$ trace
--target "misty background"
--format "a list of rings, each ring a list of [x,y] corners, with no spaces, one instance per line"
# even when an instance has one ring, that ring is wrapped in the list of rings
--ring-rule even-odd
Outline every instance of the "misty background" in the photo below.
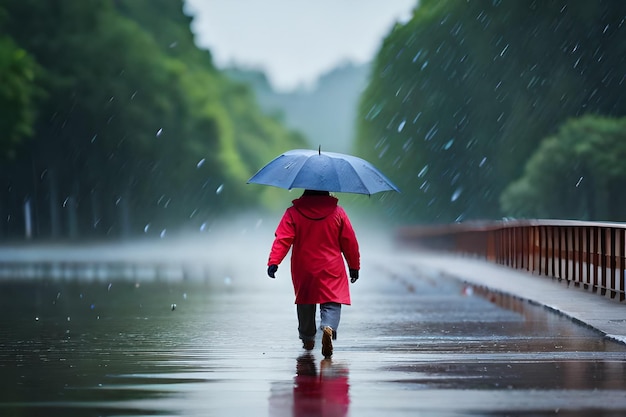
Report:
[[[74,241],[132,238],[165,239],[185,233],[202,236],[239,214],[255,212],[246,227],[254,227],[258,220],[273,227],[288,204],[301,192],[245,184],[248,178],[277,155],[295,147],[352,153],[374,163],[403,191],[399,194],[383,193],[369,197],[340,195],[340,200],[354,219],[355,227],[375,232],[406,224],[431,224],[516,217],[624,221],[626,210],[621,188],[626,177],[624,127],[626,67],[625,4],[613,1],[421,1],[387,26],[370,60],[354,57],[317,70],[318,78],[308,83],[277,87],[273,75],[252,64],[223,60],[217,65],[211,49],[201,45],[194,29],[200,7],[169,0],[66,1],[0,0],[0,58],[2,126],[0,140],[0,238],[5,240]],[[328,30],[339,41],[350,36]],[[238,32],[250,30],[242,17]],[[321,34],[325,27],[310,15]],[[292,37],[289,48],[297,48],[297,36]]]

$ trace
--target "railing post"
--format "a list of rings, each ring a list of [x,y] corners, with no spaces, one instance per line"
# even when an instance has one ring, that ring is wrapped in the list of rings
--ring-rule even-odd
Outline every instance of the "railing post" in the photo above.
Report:
[[[615,298],[616,294],[616,273],[617,275],[616,266],[616,231],[613,227],[610,230],[610,253],[609,264],[610,280],[609,284],[610,292],[610,298]]]
[[[600,292],[602,296],[606,295],[607,285],[607,241],[606,230],[603,226],[600,230],[600,265],[601,269],[600,282]]]
[[[622,229],[619,229],[619,255],[616,271],[619,275],[619,300],[624,302],[625,292],[624,282],[626,278],[624,275],[625,270],[625,266],[626,251],[624,248],[626,245],[626,230]]]
[[[576,281],[577,285],[581,285],[583,278],[583,269],[584,261],[582,244],[583,246],[582,230],[579,226],[575,228],[576,234],[576,253],[577,251],[576,258],[577,272]]]

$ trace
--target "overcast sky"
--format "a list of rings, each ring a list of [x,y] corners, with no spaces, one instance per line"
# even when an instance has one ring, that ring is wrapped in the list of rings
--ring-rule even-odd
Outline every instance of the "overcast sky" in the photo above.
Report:
[[[195,16],[192,28],[199,46],[210,49],[216,65],[221,68],[235,64],[242,67],[260,69],[264,71],[275,88],[283,91],[313,82],[318,76],[346,61],[361,63],[370,61],[395,22],[405,22],[409,17],[418,0],[186,0],[187,11]]]

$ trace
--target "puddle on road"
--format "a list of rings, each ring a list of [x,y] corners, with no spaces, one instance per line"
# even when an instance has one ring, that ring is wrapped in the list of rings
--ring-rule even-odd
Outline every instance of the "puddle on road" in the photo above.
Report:
[[[573,415],[595,404],[598,417],[626,411],[626,347],[601,337],[595,332],[533,304],[469,290],[454,280],[412,277],[407,291],[408,278],[365,282],[353,291],[354,305],[344,310],[333,360],[325,362],[316,349],[311,356],[304,355],[297,338],[295,313],[289,282],[269,282],[266,288],[228,288],[189,282],[136,284],[131,282],[90,283],[45,281],[0,284],[0,415],[38,416],[45,415],[84,416],[175,415],[306,415],[306,410],[343,416],[387,416],[425,413],[430,416],[489,415],[553,415],[557,409]]]
[[[397,314],[398,321],[391,326],[376,322],[380,338],[370,342],[366,349],[388,353],[379,370],[388,374],[389,382],[396,387],[390,397],[402,402],[407,400],[399,392],[409,391],[424,400],[421,409],[439,415],[447,415],[443,410],[461,415],[488,415],[506,412],[520,415],[617,416],[626,411],[626,346],[604,337],[598,332],[533,303],[483,288],[471,287],[453,279],[442,278],[440,282],[420,280],[411,284],[412,290],[395,300],[397,309],[417,320],[402,320],[403,314]],[[440,398],[448,392],[453,401]],[[448,292],[436,291],[445,286]],[[407,288],[407,281],[399,283]],[[527,401],[520,401],[523,394]]]

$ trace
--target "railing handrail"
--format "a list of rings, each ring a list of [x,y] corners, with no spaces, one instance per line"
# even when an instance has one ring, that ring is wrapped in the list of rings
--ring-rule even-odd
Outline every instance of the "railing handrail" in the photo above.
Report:
[[[404,227],[397,231],[396,239],[403,243],[429,249],[450,251],[482,257],[489,261],[519,269],[525,269],[532,273],[566,280],[591,291],[624,301],[625,297],[626,245],[626,224],[606,222],[594,222],[570,220],[554,220],[533,219],[529,220],[511,220],[475,222]]]

